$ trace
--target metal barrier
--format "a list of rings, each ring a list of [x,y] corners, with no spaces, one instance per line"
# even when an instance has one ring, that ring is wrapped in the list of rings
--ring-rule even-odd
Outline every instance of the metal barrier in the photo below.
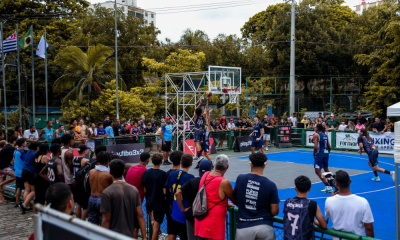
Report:
[[[316,239],[328,240],[330,236],[338,237],[339,239],[358,240],[377,240],[377,239],[346,232],[330,229],[322,229],[316,226],[315,227],[315,235]],[[238,208],[230,207],[228,209],[226,221],[226,229],[225,233],[226,237],[225,240],[236,240],[236,232],[237,218]],[[274,224],[273,226],[275,231],[276,239],[279,240],[283,240],[284,238],[283,218],[279,217],[274,217],[273,220]],[[159,239],[165,239],[167,232],[167,221],[166,217],[165,217],[160,229],[162,234],[159,237]],[[149,216],[146,213],[146,224],[148,227],[148,239],[152,239],[152,229]],[[142,205],[144,214],[146,212],[146,208],[144,202]]]

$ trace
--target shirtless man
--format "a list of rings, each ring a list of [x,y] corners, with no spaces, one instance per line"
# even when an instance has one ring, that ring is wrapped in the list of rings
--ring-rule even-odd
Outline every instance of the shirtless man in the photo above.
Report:
[[[98,165],[93,169],[89,173],[89,179],[91,190],[91,195],[89,199],[88,210],[88,221],[99,226],[102,222],[102,215],[100,211],[101,197],[102,192],[109,186],[113,183],[113,179],[109,172],[108,166],[110,161],[111,161],[111,157],[109,153],[103,151],[99,153],[97,157]]]
[[[69,134],[65,134],[61,137],[61,141],[63,145],[64,146],[60,149],[62,150],[60,158],[61,158],[63,167],[65,182],[67,184],[71,187],[74,181],[73,176],[73,160],[74,156],[73,155],[73,151],[70,147],[74,144],[74,140],[73,137]]]

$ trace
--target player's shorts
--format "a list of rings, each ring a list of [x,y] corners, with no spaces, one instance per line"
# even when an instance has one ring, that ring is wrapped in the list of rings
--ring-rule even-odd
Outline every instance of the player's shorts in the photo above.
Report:
[[[256,141],[254,138],[251,145],[252,149],[253,147],[256,148],[262,148],[264,144],[262,140]]]
[[[378,150],[373,150],[369,155],[368,153],[369,161],[370,162],[372,167],[374,167],[378,165],[378,157],[379,153]]]
[[[204,130],[195,130],[194,135],[194,142],[201,142],[203,138],[204,134]]]
[[[203,142],[201,142],[201,147],[203,152],[204,151],[206,153],[210,152],[209,151],[209,143]]]
[[[165,141],[165,146],[163,143],[162,146],[162,151],[165,152],[170,152],[171,150],[171,141]]]
[[[269,141],[270,139],[270,134],[264,134],[263,137],[264,142],[265,141]]]
[[[9,167],[7,167],[3,169],[0,169],[0,178],[2,178],[6,176],[10,176],[14,174],[14,171]]]
[[[16,188],[20,188],[22,191],[24,188],[24,183],[22,177],[16,177]]]
[[[315,158],[314,164],[314,168],[317,169],[322,169],[328,167],[329,158],[329,154],[323,154],[319,155],[317,154]]]

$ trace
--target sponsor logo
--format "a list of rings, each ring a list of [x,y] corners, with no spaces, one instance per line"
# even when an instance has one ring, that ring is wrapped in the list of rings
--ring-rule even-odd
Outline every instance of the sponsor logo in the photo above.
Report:
[[[141,150],[135,150],[129,151],[125,150],[118,152],[114,152],[117,154],[121,157],[135,156],[139,155],[144,152],[144,149],[139,149]]]
[[[252,142],[253,141],[249,141],[245,142],[241,142],[240,144],[240,147],[244,147],[251,146]]]
[[[345,137],[341,140],[339,142],[339,146],[352,147],[354,147],[358,145],[356,140],[355,138],[350,135],[352,134],[345,134]]]

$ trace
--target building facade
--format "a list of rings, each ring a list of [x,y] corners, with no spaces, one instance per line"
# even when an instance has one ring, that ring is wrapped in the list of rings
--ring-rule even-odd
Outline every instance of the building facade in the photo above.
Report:
[[[363,0],[362,0],[361,4],[355,6],[355,11],[356,9],[357,14],[362,14],[363,11],[375,6],[379,5],[380,3],[381,5],[381,1],[371,2],[366,2]]]
[[[156,13],[142,9],[137,6],[137,0],[117,0],[117,7],[122,9],[124,14],[128,16],[137,17],[143,17],[147,22],[147,24],[151,24],[152,22],[155,26],[156,24]],[[110,8],[114,8],[115,1],[113,0],[109,0],[104,2],[98,3],[103,7]],[[93,8],[93,4],[89,7]]]

